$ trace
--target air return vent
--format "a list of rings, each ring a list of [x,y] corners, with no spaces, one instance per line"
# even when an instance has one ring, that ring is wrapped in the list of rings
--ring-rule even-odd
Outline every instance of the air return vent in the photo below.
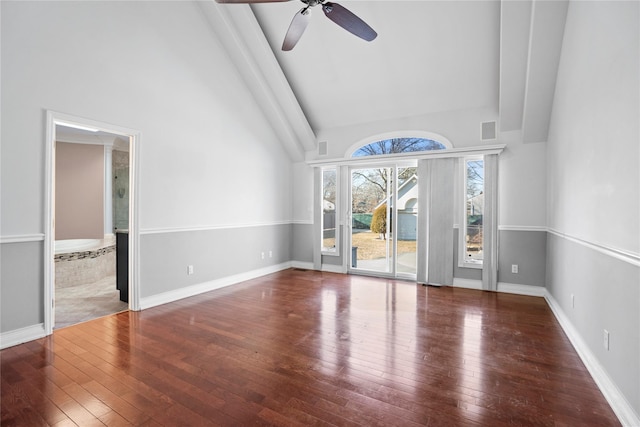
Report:
[[[485,122],[481,123],[481,138],[483,141],[488,140],[495,140],[497,137],[496,125],[496,121],[491,121],[489,122]]]
[[[323,156],[327,155],[328,153],[328,145],[327,141],[320,141],[318,144],[318,155]]]

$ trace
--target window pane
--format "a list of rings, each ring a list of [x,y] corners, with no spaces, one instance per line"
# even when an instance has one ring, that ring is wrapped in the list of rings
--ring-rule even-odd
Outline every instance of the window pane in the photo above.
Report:
[[[481,263],[483,259],[483,221],[484,199],[484,164],[483,160],[468,160],[466,163],[466,195],[465,248],[465,262],[477,263]]]
[[[337,190],[337,171],[335,167],[330,169],[323,169],[322,176],[322,207],[323,211],[322,216],[322,251],[327,252],[336,252],[336,212]]]
[[[351,267],[368,271],[388,273],[392,271],[393,255],[391,221],[393,185],[393,168],[385,167],[378,168],[354,169],[351,174],[351,194],[352,216],[351,243]]]
[[[417,238],[418,194],[419,196],[417,170],[416,166],[407,168],[398,168],[397,173],[398,182],[397,211],[397,256],[396,269],[397,273],[406,273],[415,275],[417,271]]]
[[[368,144],[360,148],[353,153],[352,157],[358,157],[401,153],[440,150],[446,149],[446,146],[437,141],[423,138],[394,138],[392,139],[382,140]]]

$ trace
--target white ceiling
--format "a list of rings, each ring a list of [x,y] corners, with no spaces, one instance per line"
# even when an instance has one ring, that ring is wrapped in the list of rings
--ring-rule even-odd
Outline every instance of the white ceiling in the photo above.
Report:
[[[256,4],[251,7],[312,128],[318,130],[394,118],[473,108],[497,107],[500,37],[500,1],[339,1],[378,32],[378,38],[369,43],[354,36],[327,19],[319,6],[311,9],[311,22],[297,46],[291,52],[283,52],[280,48],[293,15],[301,9],[302,3],[295,1],[283,3]]]
[[[521,130],[525,142],[544,142],[547,136],[568,0],[413,0],[409,1],[361,0],[338,0],[340,4],[361,18],[377,31],[378,38],[369,43],[347,32],[325,17],[320,7],[312,8],[310,24],[296,47],[291,52],[282,52],[281,45],[292,18],[304,5],[298,1],[246,5],[206,3],[203,10],[220,40],[227,46],[229,54],[293,159],[299,160],[316,147],[316,136],[330,129],[439,113],[451,113],[476,110],[494,111],[501,131]]]

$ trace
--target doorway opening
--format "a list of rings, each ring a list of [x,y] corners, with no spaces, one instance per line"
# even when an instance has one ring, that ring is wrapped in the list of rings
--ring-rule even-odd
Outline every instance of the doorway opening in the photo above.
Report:
[[[355,166],[350,169],[351,185],[350,191],[351,205],[350,237],[351,247],[349,272],[412,279],[416,279],[417,265],[417,255],[418,175],[416,161],[401,165],[390,164],[373,167],[363,167]]]
[[[137,238],[129,238],[129,234],[137,230],[135,192],[136,184],[137,132],[111,125],[52,112],[48,112],[47,143],[47,186],[45,251],[45,330],[48,335],[56,329],[129,309],[138,309],[138,296],[135,263],[137,252]]]

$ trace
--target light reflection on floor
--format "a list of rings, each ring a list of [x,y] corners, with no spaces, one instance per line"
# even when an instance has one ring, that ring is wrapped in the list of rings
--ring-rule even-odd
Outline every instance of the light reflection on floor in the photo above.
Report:
[[[348,380],[356,382],[361,378],[371,375],[382,377],[387,375],[391,383],[393,375],[410,376],[416,369],[407,362],[406,352],[415,347],[417,329],[416,308],[417,299],[415,283],[393,281],[373,283],[367,278],[352,276],[349,293],[337,293],[331,289],[322,289],[321,336],[321,351],[323,360],[330,360],[334,365],[335,371],[325,373],[333,375],[341,371],[345,375],[352,373]],[[339,295],[347,295],[342,302]],[[361,356],[371,354],[369,358]],[[349,357],[353,354],[360,357]]]

